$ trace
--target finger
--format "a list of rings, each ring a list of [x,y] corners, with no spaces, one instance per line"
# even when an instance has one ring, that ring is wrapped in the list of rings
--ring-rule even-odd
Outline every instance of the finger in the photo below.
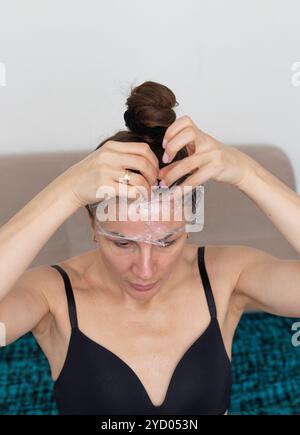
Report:
[[[177,134],[172,140],[168,142],[165,148],[165,156],[167,156],[167,160],[162,159],[166,163],[171,162],[180,149],[187,145],[188,150],[188,154],[190,155],[195,152],[195,143],[196,137],[195,130],[191,127],[186,127]]]
[[[149,161],[146,157],[142,156],[128,154],[125,160],[119,156],[118,164],[121,168],[126,169],[132,169],[140,172],[145,178],[148,182],[150,186],[156,185],[158,174],[157,169]],[[120,174],[121,177],[124,174]]]
[[[107,164],[104,168],[101,168],[101,172],[98,184],[98,187],[96,187],[96,197],[98,201],[105,199],[105,196],[114,197],[120,193],[121,184],[123,189],[126,184],[120,182],[120,177],[125,174],[122,173],[122,169],[113,167]],[[130,181],[128,185],[127,189],[134,187],[143,193],[143,195],[151,195],[151,187],[148,182],[142,174],[136,173],[131,171],[130,176]]]
[[[192,120],[189,116],[185,115],[176,119],[167,129],[165,133],[163,142],[167,143],[175,137],[179,132],[185,128],[194,126],[194,124]]]
[[[159,164],[158,160],[156,156],[150,148],[149,144],[142,142],[128,142],[112,141],[107,143],[107,148],[120,153],[141,155],[147,158],[153,166],[159,169]]]
[[[134,188],[135,192],[137,190],[146,198],[150,197],[152,191],[151,187],[143,175],[138,174],[134,173],[131,173],[130,178],[130,187],[134,187],[135,189]]]
[[[163,179],[166,174],[171,170],[174,165],[178,164],[178,161],[174,161],[176,162],[173,162],[167,165],[160,169],[158,176],[159,179]]]
[[[210,152],[200,153],[194,154],[181,160],[176,162],[172,169],[165,174],[163,179],[166,185],[170,186],[177,180],[191,172],[197,169],[202,167],[208,163],[212,161],[212,156]]]
[[[201,185],[210,179],[214,177],[216,170],[212,163],[209,163],[200,168],[191,175],[182,183],[176,186],[176,190],[174,190],[174,199],[176,199],[184,194],[184,188],[187,186],[192,186],[192,188],[194,188]]]
[[[140,188],[136,186],[128,185],[122,185],[122,183],[116,182],[114,180],[113,185],[114,189],[116,193],[116,196],[123,197],[131,199],[144,199],[145,196],[144,191],[140,190]],[[147,199],[147,194],[146,197]]]
[[[102,156],[102,161],[107,165],[111,166],[113,164],[115,169],[119,171],[119,177],[123,176],[122,170],[129,169],[133,171],[137,171],[142,172],[145,177],[150,185],[156,185],[158,175],[158,171],[149,160],[145,157],[140,155],[132,154],[124,154],[119,152],[112,148],[107,154]]]
[[[146,189],[147,192],[149,192],[151,188],[149,185],[148,181],[142,175],[132,172],[130,172],[130,181],[128,185],[132,187],[132,186],[142,189],[140,190]],[[121,174],[119,173],[112,179],[116,182],[120,184],[124,184],[125,183],[121,183],[120,180]]]
[[[181,183],[180,187],[183,188],[186,186],[190,186],[194,187],[202,185],[206,182],[213,178],[218,171],[218,169],[210,162],[197,170],[182,183]]]

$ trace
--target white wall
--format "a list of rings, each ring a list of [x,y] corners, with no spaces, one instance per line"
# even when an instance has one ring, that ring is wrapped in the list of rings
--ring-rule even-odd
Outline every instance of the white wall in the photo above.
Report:
[[[300,193],[300,85],[300,78],[292,83],[292,65],[299,69],[300,53],[300,0],[294,0],[105,0],[0,0],[0,74],[0,154],[69,149],[92,149],[104,138],[123,127],[123,115],[125,100],[131,84],[135,85],[147,80],[158,81],[170,87],[175,93],[180,104],[176,110],[178,115],[189,114],[198,126],[225,143],[265,143],[283,148],[291,160],[296,174],[297,189]]]

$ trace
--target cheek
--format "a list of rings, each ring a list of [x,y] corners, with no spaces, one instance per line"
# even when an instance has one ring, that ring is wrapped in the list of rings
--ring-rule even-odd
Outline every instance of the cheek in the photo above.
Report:
[[[117,279],[117,277],[124,272],[126,272],[130,266],[130,259],[126,258],[126,256],[121,257],[123,256],[116,257],[116,255],[111,252],[109,248],[105,249],[102,249],[101,252],[102,259],[108,269],[113,272]]]
[[[174,267],[180,255],[177,250],[176,251],[170,252],[166,252],[160,255],[158,259],[159,268],[164,270],[171,269]]]
[[[184,244],[179,241],[177,246],[173,247],[169,252],[168,255],[162,254],[160,260],[160,264],[165,268],[176,268],[177,266],[178,261],[181,259],[183,250]]]

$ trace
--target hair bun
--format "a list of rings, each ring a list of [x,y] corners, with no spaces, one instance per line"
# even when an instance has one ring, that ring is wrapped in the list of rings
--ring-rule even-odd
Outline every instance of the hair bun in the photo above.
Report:
[[[152,81],[147,81],[131,90],[131,94],[127,99],[126,104],[128,108],[124,113],[124,117],[125,125],[133,132],[155,137],[164,135],[165,131],[176,119],[176,113],[172,108],[178,105],[175,95],[170,89],[163,85]]]
[[[134,116],[132,112],[127,109],[124,113],[124,116],[125,124],[131,131],[139,134],[146,135],[152,137],[159,137],[164,136],[167,127],[162,127],[158,126],[154,127],[148,127],[138,121]]]

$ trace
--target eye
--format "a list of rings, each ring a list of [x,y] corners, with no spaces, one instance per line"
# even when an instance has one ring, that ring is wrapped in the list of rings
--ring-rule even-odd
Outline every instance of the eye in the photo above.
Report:
[[[110,239],[112,243],[116,246],[121,248],[125,248],[129,246],[133,242],[127,241],[123,241],[125,242],[119,241],[114,241]],[[164,246],[160,246],[163,248],[169,247],[170,246],[176,243],[179,239],[178,239],[167,242],[166,242]]]
[[[129,246],[131,244],[128,242],[119,242],[113,241],[114,245],[118,247],[125,248]]]
[[[177,242],[178,239],[168,242],[167,241],[163,247],[168,247]]]

